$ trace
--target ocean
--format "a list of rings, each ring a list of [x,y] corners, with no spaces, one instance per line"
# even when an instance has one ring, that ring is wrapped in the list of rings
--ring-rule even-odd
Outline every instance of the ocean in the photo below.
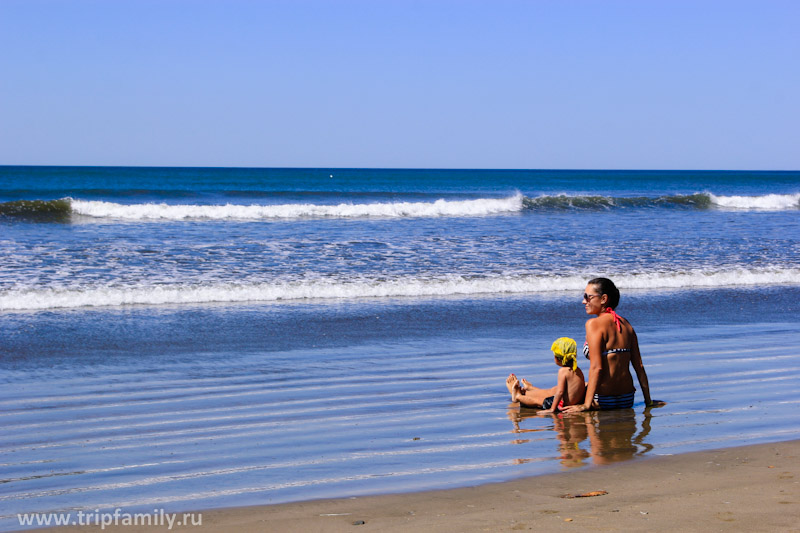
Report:
[[[800,322],[800,172],[149,168],[121,167],[5,167],[0,167],[0,517],[0,529],[25,529],[17,514],[108,510],[188,510],[464,486],[667,454],[800,438]],[[548,348],[555,337],[570,336],[582,343],[586,316],[580,300],[588,279],[602,275],[615,281],[623,293],[618,311],[636,327],[653,396],[667,405],[646,410],[639,392],[634,409],[564,417],[541,416],[510,404],[503,380],[512,371],[538,385],[552,387],[556,369]]]

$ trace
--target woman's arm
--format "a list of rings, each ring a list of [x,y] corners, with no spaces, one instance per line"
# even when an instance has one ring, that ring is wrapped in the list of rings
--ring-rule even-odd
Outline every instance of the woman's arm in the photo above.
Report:
[[[649,384],[647,376],[641,356],[638,343],[638,339],[634,331],[633,333],[631,348],[631,363],[637,376],[638,381],[643,394],[646,406],[650,406],[652,402],[649,389]]]
[[[589,349],[590,366],[587,386],[585,396],[584,403],[575,406],[565,407],[564,412],[579,412],[591,409],[595,393],[598,387],[600,378],[602,371],[602,353],[605,342],[602,327],[597,319],[591,319],[586,322],[586,339]]]

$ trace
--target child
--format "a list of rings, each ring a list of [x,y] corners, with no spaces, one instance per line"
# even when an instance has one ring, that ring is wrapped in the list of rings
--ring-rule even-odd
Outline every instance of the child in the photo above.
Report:
[[[540,389],[532,386],[528,381],[523,379],[522,384],[512,372],[506,380],[507,387],[511,395],[512,401],[518,401],[521,406],[532,407],[543,407],[546,412],[552,413],[566,406],[580,404],[584,402],[586,388],[583,372],[577,367],[577,346],[574,340],[565,336],[556,340],[551,347],[554,355],[556,364],[561,367],[557,374],[557,385],[549,389]]]

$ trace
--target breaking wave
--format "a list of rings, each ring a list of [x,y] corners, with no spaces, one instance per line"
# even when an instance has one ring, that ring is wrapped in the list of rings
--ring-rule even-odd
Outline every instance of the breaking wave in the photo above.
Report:
[[[602,209],[625,208],[648,208],[665,207],[699,209],[728,209],[774,211],[800,209],[800,193],[779,195],[775,194],[759,196],[720,196],[709,193],[698,193],[689,195],[667,195],[655,197],[616,197],[592,195],[545,195],[534,198],[525,198],[524,204],[527,209]]]
[[[800,209],[800,193],[794,194],[772,194],[760,196],[717,196],[709,193],[709,196],[713,204],[722,208],[733,209],[774,211]]]
[[[193,284],[174,284],[153,286],[56,288],[44,289],[16,289],[0,291],[0,310],[33,310],[134,305],[167,305],[224,303],[270,302],[327,299],[349,300],[363,298],[436,297],[480,295],[509,295],[525,293],[556,293],[562,291],[576,291],[591,275],[563,276],[511,275],[487,276],[451,276],[425,279],[409,277],[391,279],[325,280],[286,282]],[[621,289],[658,290],[764,286],[781,284],[800,285],[800,268],[768,268],[764,269],[733,269],[714,272],[705,271],[659,272],[615,275],[614,280]]]
[[[259,220],[313,218],[355,218],[376,217],[380,218],[457,217],[482,216],[522,211],[522,195],[516,195],[508,198],[449,201],[443,199],[432,202],[397,202],[357,204],[345,203],[334,205],[302,204],[260,205],[187,205],[145,204],[125,205],[107,202],[72,200],[72,213],[88,217],[133,220],[188,220],[192,219],[211,220]]]
[[[26,220],[47,222],[51,221],[56,222],[69,222],[72,213],[71,200],[70,198],[55,200],[19,200],[10,202],[0,203],[0,217],[5,217]]]
[[[415,218],[438,217],[474,217],[506,214],[529,211],[569,209],[668,208],[779,211],[800,209],[800,194],[774,194],[758,196],[724,196],[706,193],[652,197],[620,197],[589,195],[545,195],[533,198],[518,193],[507,198],[484,198],[468,200],[449,200],[441,199],[431,202],[406,202],[344,203],[329,205],[302,203],[292,203],[273,205],[248,205],[236,204],[214,205],[153,203],[125,204],[102,201],[91,201],[66,198],[55,200],[19,200],[0,204],[0,217],[45,222],[70,222],[75,216],[99,220],[159,221],[204,220],[285,220],[311,218]]]

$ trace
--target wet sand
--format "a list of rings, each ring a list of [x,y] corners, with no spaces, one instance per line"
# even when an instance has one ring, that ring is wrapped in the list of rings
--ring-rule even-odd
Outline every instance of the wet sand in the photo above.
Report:
[[[642,459],[606,466],[459,489],[341,499],[319,500],[276,505],[202,511],[202,526],[174,527],[175,531],[225,532],[230,531],[253,532],[260,531],[293,532],[424,531],[428,532],[533,530],[548,531],[800,531],[800,440]],[[137,528],[133,526],[108,526],[105,531],[165,531],[166,527]],[[100,527],[87,528],[62,528],[57,531],[96,531]]]

